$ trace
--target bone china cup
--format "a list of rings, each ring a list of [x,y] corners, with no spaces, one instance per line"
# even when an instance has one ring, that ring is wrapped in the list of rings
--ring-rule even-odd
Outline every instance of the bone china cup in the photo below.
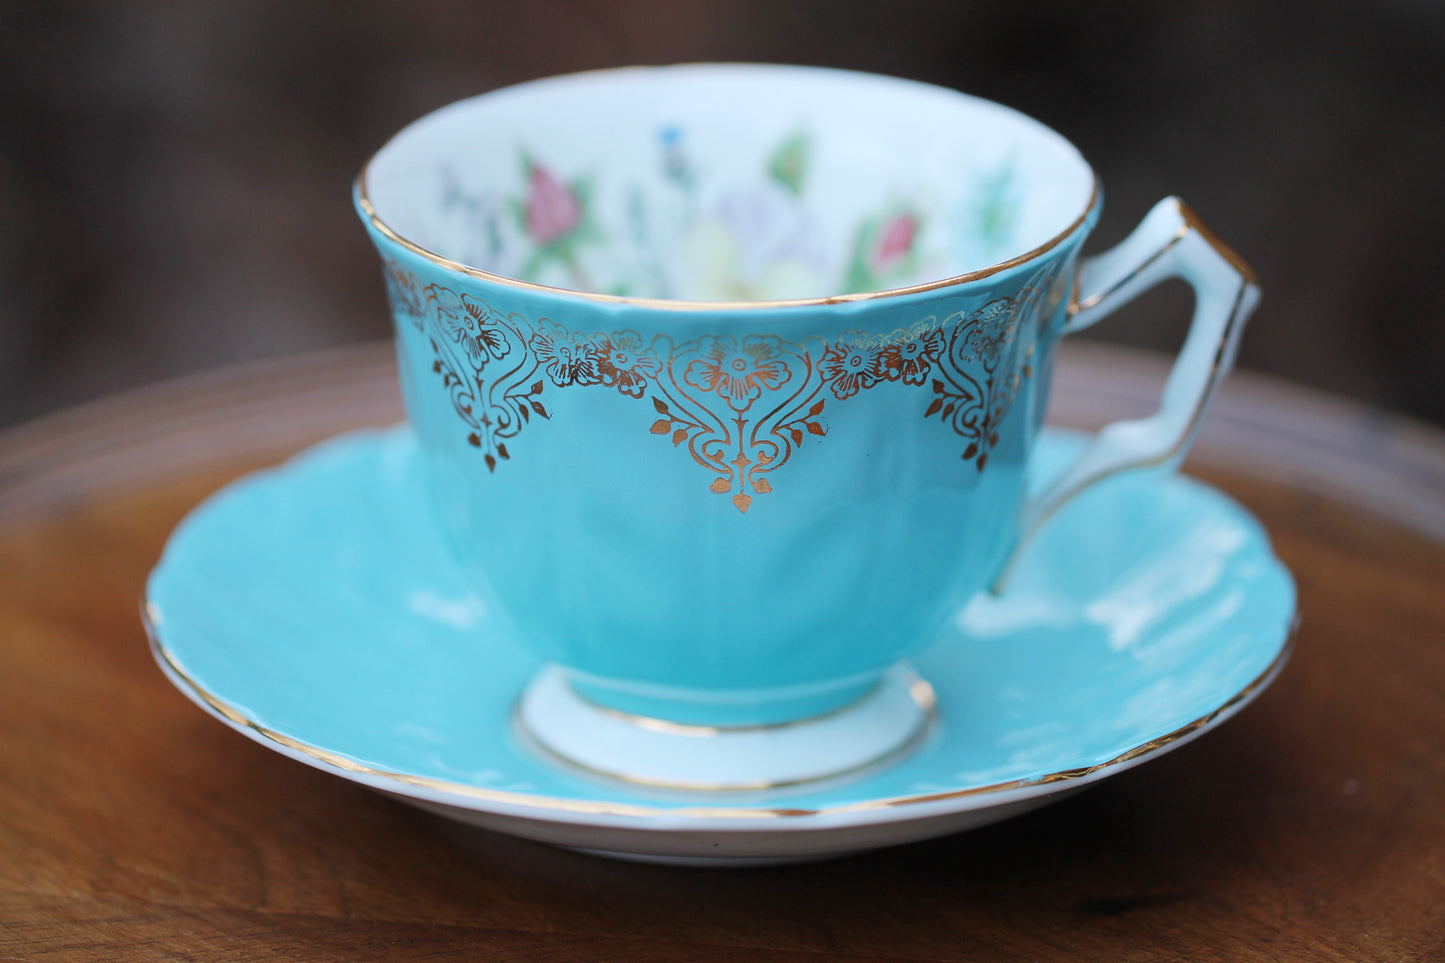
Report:
[[[1161,202],[1122,245],[1091,260],[1077,256],[1102,203],[1092,169],[1063,137],[1015,111],[946,89],[868,74],[782,66],[694,65],[594,72],[527,83],[460,102],[413,123],[382,148],[357,179],[355,203],[383,261],[405,401],[419,439],[437,517],[480,602],[580,700],[613,716],[718,730],[766,727],[815,717],[866,700],[891,678],[924,692],[897,668],[974,595],[994,583],[1027,533],[1081,487],[1123,469],[1176,463],[1189,445],[1258,295],[1247,268],[1172,198]],[[1194,323],[1154,417],[1110,426],[1042,493],[1026,497],[1028,458],[1039,436],[1058,341],[1166,277],[1182,277],[1197,289]]]

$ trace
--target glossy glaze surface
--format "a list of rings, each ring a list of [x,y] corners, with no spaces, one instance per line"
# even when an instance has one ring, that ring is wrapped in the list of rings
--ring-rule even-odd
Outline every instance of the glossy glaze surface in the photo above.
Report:
[[[509,719],[515,699],[539,664],[510,643],[449,563],[429,515],[414,496],[420,465],[412,433],[403,429],[338,438],[276,470],[248,477],[204,504],[177,530],[149,584],[148,599],[159,651],[183,689],[250,736],[297,758],[460,818],[571,845],[651,855],[775,858],[859,849],[976,824],[1041,803],[1060,790],[1101,778],[1168,748],[1238,707],[1278,668],[1294,612],[1294,587],[1255,520],[1222,495],[1186,478],[1125,477],[1102,485],[1065,507],[1022,560],[1006,597],[982,597],[954,619],[952,631],[916,661],[938,695],[939,728],[921,749],[896,767],[850,782],[756,795],[667,795],[572,775],[531,755],[513,737]],[[1048,434],[1033,476],[1039,482],[1069,458],[1078,442]]]
[[[1079,249],[1100,211],[1092,170],[1065,139],[1018,112],[946,89],[855,72],[763,65],[691,65],[578,74],[509,88],[446,107],[406,128],[377,154],[357,183],[357,208],[384,261],[407,411],[427,454],[428,496],[473,591],[531,654],[567,667],[593,698],[620,709],[692,724],[769,724],[829,711],[866,691],[886,668],[936,637],[952,612],[994,576],[1018,537],[1023,467],[1038,433]]]

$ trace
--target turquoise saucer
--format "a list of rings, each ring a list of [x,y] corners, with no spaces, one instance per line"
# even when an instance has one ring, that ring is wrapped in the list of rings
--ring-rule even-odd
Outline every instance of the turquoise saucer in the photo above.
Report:
[[[449,817],[560,845],[655,861],[743,864],[813,858],[899,843],[970,828],[1031,809],[1177,747],[1232,715],[1266,686],[1286,661],[1295,609],[1295,586],[1256,520],[1225,496],[1187,477],[1132,475],[1105,482],[1068,505],[1022,556],[1002,597],[980,597],[958,616],[955,629],[913,663],[937,694],[937,723],[915,751],[899,763],[845,780],[756,793],[664,793],[569,771],[520,744],[511,721],[515,700],[539,664],[515,647],[450,566],[421,491],[415,441],[405,428],[344,436],[228,487],[193,512],[176,530],[148,583],[146,613],[157,662],[184,694],[235,729],[278,752]],[[1038,478],[1065,462],[1079,439],[1051,432],[1039,447]]]

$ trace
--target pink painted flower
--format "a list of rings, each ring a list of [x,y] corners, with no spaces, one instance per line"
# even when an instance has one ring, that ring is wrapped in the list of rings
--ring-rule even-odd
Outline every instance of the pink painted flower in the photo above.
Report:
[[[540,164],[532,163],[529,167],[529,190],[525,203],[524,213],[527,232],[539,245],[549,245],[567,236],[581,224],[582,204],[576,193]]]
[[[870,258],[870,268],[877,273],[881,273],[896,267],[911,251],[918,229],[918,220],[912,213],[904,213],[893,216],[884,224],[879,232],[878,241]]]

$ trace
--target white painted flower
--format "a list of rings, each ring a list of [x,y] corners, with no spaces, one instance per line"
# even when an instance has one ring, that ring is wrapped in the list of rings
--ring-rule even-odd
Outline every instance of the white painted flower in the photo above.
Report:
[[[685,238],[684,251],[689,297],[711,300],[748,300],[810,297],[828,294],[828,258],[821,237],[821,226],[796,197],[770,181],[724,192],[710,210],[692,225]]]

